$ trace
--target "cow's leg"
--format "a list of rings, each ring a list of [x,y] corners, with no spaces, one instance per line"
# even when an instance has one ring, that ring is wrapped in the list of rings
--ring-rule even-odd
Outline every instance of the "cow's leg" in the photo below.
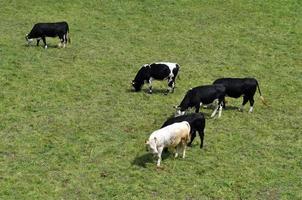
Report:
[[[222,117],[221,116],[222,110],[222,107],[223,109],[222,102],[219,106],[218,118]]]
[[[59,48],[61,48],[61,47],[64,42],[64,35],[61,35],[60,33],[59,37],[60,41],[58,45]]]
[[[252,113],[253,111],[254,100],[253,96],[249,98],[250,106],[249,112]]]
[[[217,103],[216,107],[211,115],[211,117],[214,117],[216,114],[219,108],[219,103],[218,105],[217,101],[214,101]]]
[[[198,131],[200,138],[200,143],[201,141],[200,145],[200,148],[203,148],[204,136],[204,131],[202,130],[200,131]]]
[[[43,35],[42,40],[44,44],[44,48],[47,49],[46,39]]]
[[[226,102],[225,97],[222,102],[222,103],[224,110],[226,106]]]
[[[175,156],[176,159],[178,157],[179,149],[180,148],[179,145],[179,143],[176,147]]]
[[[163,149],[163,147],[159,147],[158,150],[158,156],[157,167],[160,167],[161,157]]]
[[[63,43],[63,48],[65,48],[67,43],[67,35],[65,33],[63,36],[64,42],[63,40],[64,45]]]
[[[181,141],[182,154],[182,158],[185,158],[186,150],[186,141],[184,140]]]
[[[150,78],[148,82],[149,84],[149,93],[152,94],[152,80],[154,79]]]
[[[168,81],[168,88],[165,94],[167,94],[169,92],[173,93],[174,91],[175,85],[174,78],[169,78]]]
[[[38,37],[36,46],[39,46],[40,38],[39,39]]]
[[[244,105],[248,102],[249,98],[247,96],[243,96],[243,102],[240,108],[239,107],[239,111],[243,111],[243,109]]]
[[[198,105],[195,105],[195,113],[199,113],[200,108],[200,104],[196,104]]]
[[[193,141],[196,136],[196,130],[193,130],[191,134],[191,138],[189,144],[188,142],[188,146],[192,147],[191,146]]]

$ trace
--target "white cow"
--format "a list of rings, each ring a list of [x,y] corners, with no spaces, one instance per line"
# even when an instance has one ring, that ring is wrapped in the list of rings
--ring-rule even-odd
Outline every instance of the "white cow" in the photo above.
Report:
[[[155,131],[151,134],[149,138],[146,142],[146,144],[153,154],[157,154],[158,158],[157,165],[158,168],[160,165],[161,159],[161,155],[164,148],[165,147],[171,147],[175,148],[176,147],[175,157],[177,157],[180,150],[182,150],[182,154],[184,159],[185,157],[185,152],[187,143],[190,141],[190,128],[191,130],[189,123],[185,121],[177,123],[175,123]]]

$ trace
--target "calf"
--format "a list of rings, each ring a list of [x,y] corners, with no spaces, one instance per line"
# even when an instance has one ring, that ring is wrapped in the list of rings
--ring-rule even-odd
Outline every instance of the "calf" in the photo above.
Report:
[[[161,128],[162,128],[177,122],[187,121],[190,125],[191,129],[190,134],[190,141],[187,146],[191,146],[191,145],[193,141],[196,136],[196,131],[198,131],[200,138],[201,142],[200,144],[200,148],[202,148],[203,147],[204,135],[205,122],[205,118],[203,113],[191,113],[189,114],[180,116],[167,119],[164,123]]]
[[[225,98],[225,88],[222,84],[219,84],[215,85],[208,85],[196,87],[189,90],[186,94],[180,105],[176,107],[177,109],[177,115],[184,115],[185,111],[189,108],[191,107],[195,107],[195,112],[198,113],[201,105],[204,104],[209,104],[214,102],[217,104],[211,116],[211,118],[215,116],[217,111],[219,110],[218,118],[221,116],[223,99]]]
[[[153,154],[155,154],[158,156],[157,167],[161,166],[160,165],[162,152],[165,147],[171,147],[175,148],[176,147],[175,157],[177,157],[180,150],[182,150],[182,157],[185,158],[185,154],[186,146],[187,143],[190,139],[190,126],[188,122],[184,121],[183,122],[175,123],[155,131],[151,134],[149,138],[146,142],[146,144]]]
[[[254,95],[257,87],[262,101],[266,106],[264,99],[261,94],[260,88],[257,80],[253,78],[221,78],[214,81],[213,84],[223,84],[226,90],[226,96],[232,97],[233,98],[237,98],[241,96],[243,96],[243,102],[239,110],[242,110],[245,104],[249,101],[250,103],[250,107],[249,112],[253,112],[254,99]],[[225,100],[223,100],[223,105],[225,108]]]
[[[176,63],[163,62],[159,62],[157,63],[147,64],[143,65],[136,75],[134,80],[132,82],[132,86],[134,87],[135,91],[140,91],[145,81],[149,83],[149,93],[152,93],[152,81],[155,80],[162,80],[167,79],[168,81],[168,88],[166,93],[167,95],[170,90],[170,92],[174,92],[175,84],[175,79],[177,75],[180,68],[180,66]]]
[[[58,36],[60,40],[59,47],[63,44],[63,46],[64,48],[67,42],[67,39],[70,44],[70,39],[68,35],[69,31],[69,27],[67,22],[58,22],[54,23],[39,23],[35,24],[29,34],[27,34],[25,38],[28,42],[28,43],[32,42],[34,38],[37,40],[37,46],[39,46],[39,43],[42,38],[44,44],[44,48],[47,48],[46,39],[46,37],[56,37]]]

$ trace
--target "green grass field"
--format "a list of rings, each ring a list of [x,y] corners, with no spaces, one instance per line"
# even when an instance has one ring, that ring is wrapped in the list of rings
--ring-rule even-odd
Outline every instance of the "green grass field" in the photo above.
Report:
[[[12,0],[1,0],[0,5],[0,165],[0,199],[200,199],[302,199],[302,141],[301,137],[302,111],[301,101],[302,97],[302,0],[242,0],[224,1],[186,0],[174,1],[170,0],[96,1],[66,0],[62,1]],[[243,113],[233,109],[224,110],[220,119],[209,119],[211,109],[201,109],[207,117],[204,149],[199,149],[200,139],[196,138],[185,159],[174,159],[173,155],[166,154],[162,162],[163,170],[156,170],[156,162],[145,150],[144,142],[154,130],[158,129],[166,119],[174,113],[173,106],[179,104],[188,88],[211,83],[219,77],[257,77],[264,97],[271,106],[263,106],[257,92],[254,113],[249,114],[247,105]],[[175,93],[164,96],[163,92],[166,88],[166,82],[154,82],[154,94],[150,95],[145,92],[133,93],[129,84],[142,64],[163,60],[181,64],[180,79],[177,80]],[[58,38],[46,38],[50,48],[27,46],[24,37],[36,22],[52,22],[66,20],[70,27],[71,44],[64,49],[57,49]],[[228,99],[231,109],[240,106],[242,99]]]

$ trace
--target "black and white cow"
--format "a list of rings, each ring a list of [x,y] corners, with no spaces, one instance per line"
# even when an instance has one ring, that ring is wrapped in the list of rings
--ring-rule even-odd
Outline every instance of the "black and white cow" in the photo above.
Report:
[[[210,104],[214,102],[217,104],[211,116],[211,118],[215,116],[217,111],[219,110],[218,118],[221,116],[222,108],[223,101],[225,97],[225,88],[223,85],[219,84],[215,85],[208,85],[200,86],[190,89],[186,94],[179,106],[177,106],[177,115],[184,115],[186,110],[191,107],[195,107],[195,112],[198,113],[201,105],[205,105]]]
[[[190,114],[174,117],[170,118],[165,121],[161,128],[177,122],[187,121],[190,125],[191,129],[190,134],[191,134],[190,141],[187,146],[191,146],[191,145],[193,141],[196,136],[196,131],[198,131],[200,138],[201,142],[200,144],[200,148],[204,147],[203,146],[204,136],[205,122],[205,118],[203,113],[188,113]]]
[[[168,81],[168,88],[166,94],[170,91],[170,92],[174,92],[175,84],[175,80],[179,71],[180,67],[179,64],[175,63],[165,62],[158,62],[156,63],[146,64],[141,67],[141,68],[136,75],[133,81],[132,82],[132,86],[134,87],[135,91],[140,91],[142,87],[145,82],[149,83],[149,93],[152,93],[152,81],[155,80],[162,80],[167,79]]]
[[[262,97],[258,82],[255,78],[221,78],[214,81],[213,84],[223,84],[226,89],[226,96],[234,98],[238,98],[243,95],[243,102],[240,109],[238,110],[242,110],[244,105],[249,101],[250,103],[250,107],[249,112],[253,112],[254,99],[254,95],[256,91],[257,87],[262,101],[266,106],[266,104],[263,97]],[[225,108],[225,100],[223,100],[223,104]]]
[[[47,48],[46,39],[46,37],[56,37],[58,36],[60,40],[59,47],[63,44],[63,46],[64,48],[67,42],[67,40],[70,44],[70,39],[68,35],[69,31],[69,27],[67,22],[58,22],[54,23],[39,23],[35,24],[29,34],[27,34],[25,38],[28,42],[29,43],[33,41],[33,39],[36,39],[37,41],[37,46],[39,46],[39,43],[42,38],[44,44],[44,48]]]

